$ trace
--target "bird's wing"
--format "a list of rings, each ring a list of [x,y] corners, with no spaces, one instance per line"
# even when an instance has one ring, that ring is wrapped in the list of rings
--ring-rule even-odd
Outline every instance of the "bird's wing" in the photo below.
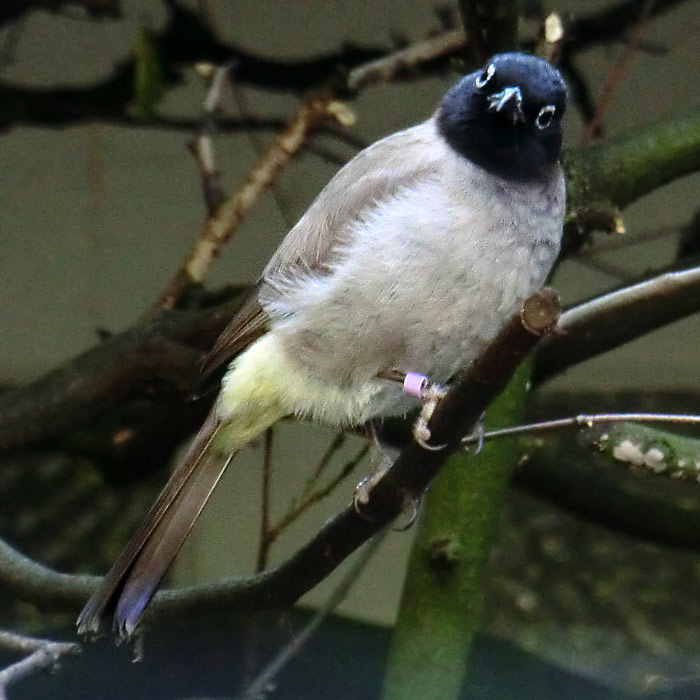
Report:
[[[208,376],[266,332],[270,320],[259,301],[261,293],[284,286],[285,281],[312,273],[322,275],[328,270],[338,252],[350,244],[358,220],[376,203],[387,200],[399,191],[435,174],[439,168],[438,151],[433,146],[437,136],[434,118],[422,124],[396,133],[378,141],[358,154],[342,168],[325,187],[298,222],[289,232],[271,258],[254,290],[219,338],[204,363],[203,372]]]

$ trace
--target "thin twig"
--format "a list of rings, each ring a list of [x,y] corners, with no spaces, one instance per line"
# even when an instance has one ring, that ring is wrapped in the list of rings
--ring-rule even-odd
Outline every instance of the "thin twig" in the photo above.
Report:
[[[641,40],[642,35],[648,24],[653,8],[655,0],[646,0],[637,22],[630,31],[625,44],[617,60],[611,68],[597,104],[592,118],[583,128],[580,140],[580,146],[584,147],[588,145],[594,136],[600,133],[603,123],[615,96],[620,88]]]
[[[257,162],[244,185],[222,203],[213,216],[208,218],[198,238],[181,267],[166,286],[151,311],[152,314],[161,309],[173,309],[184,291],[191,285],[203,282],[211,265],[260,196],[271,184],[279,173],[302,147],[310,132],[323,121],[329,118],[343,119],[341,111],[330,90],[322,90],[302,102],[293,118],[283,133],[279,135],[269,149]]]
[[[211,73],[211,83],[204,102],[204,114],[196,137],[188,146],[195,158],[200,174],[203,194],[209,216],[213,216],[225,197],[221,181],[221,174],[216,165],[215,154],[212,137],[216,131],[216,115],[220,107],[224,87],[232,64],[225,64],[219,67],[214,67],[209,64],[200,64],[197,68],[201,74]]]
[[[432,39],[415,44],[376,61],[371,61],[350,71],[343,85],[329,84],[303,101],[287,127],[260,158],[251,171],[246,183],[223,202],[214,215],[209,218],[181,267],[166,286],[151,311],[174,308],[185,290],[191,285],[203,282],[212,263],[263,192],[270,186],[281,171],[299,151],[316,128],[329,119],[346,126],[354,122],[354,115],[335,97],[339,91],[354,92],[371,83],[390,80],[415,69],[419,65],[455,51],[464,41],[462,33],[453,31]]]
[[[331,480],[328,484],[313,491],[308,491],[299,503],[293,504],[289,511],[271,528],[268,531],[268,538],[270,543],[274,542],[287,527],[299,517],[308,509],[328,496],[347,477],[364,458],[369,450],[369,444],[366,444],[345,464],[336,477]]]
[[[347,436],[345,432],[339,432],[333,439],[319,461],[316,468],[303,487],[302,493],[307,494],[311,492],[313,487],[321,476],[333,457],[344,445],[347,440]]]
[[[244,691],[238,700],[258,700],[266,696],[266,690],[271,687],[274,680],[296,655],[297,656],[321,624],[335,609],[344,599],[349,591],[378,549],[380,545],[384,540],[388,531],[385,529],[372,539],[363,549],[352,567],[303,629],[268,663]]]
[[[643,413],[634,412],[630,413],[609,413],[581,414],[574,416],[509,427],[485,432],[481,435],[470,435],[461,440],[465,446],[477,443],[481,440],[487,441],[507,437],[519,436],[525,434],[536,434],[555,431],[570,428],[591,428],[594,424],[627,422],[646,423],[669,423],[681,425],[700,425],[700,415],[686,414]]]
[[[25,658],[0,670],[0,700],[7,700],[7,691],[10,685],[31,675],[37,671],[53,667],[64,656],[77,654],[80,650],[80,646],[75,643],[66,643],[26,636],[6,631],[0,631],[0,647],[9,651],[29,654]]]

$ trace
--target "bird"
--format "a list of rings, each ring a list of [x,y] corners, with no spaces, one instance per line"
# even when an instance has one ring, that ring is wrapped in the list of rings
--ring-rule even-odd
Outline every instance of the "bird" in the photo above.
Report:
[[[336,173],[285,237],[265,267],[253,291],[216,342],[203,365],[205,375],[226,368],[214,406],[143,521],[83,609],[76,623],[80,634],[94,636],[104,631],[110,621],[118,639],[130,639],[145,609],[228,465],[244,446],[277,421],[289,415],[345,428],[407,413],[417,402],[397,384],[381,377],[391,371],[418,373],[437,383],[446,382],[479,355],[526,298],[543,285],[559,254],[565,210],[565,184],[560,156],[567,89],[560,71],[541,58],[518,52],[497,54],[448,90],[432,115],[424,122],[382,138],[358,153]]]

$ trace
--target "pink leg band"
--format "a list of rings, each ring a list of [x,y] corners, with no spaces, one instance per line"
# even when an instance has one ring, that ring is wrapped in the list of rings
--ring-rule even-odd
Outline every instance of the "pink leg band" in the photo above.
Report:
[[[405,377],[403,385],[404,392],[408,395],[419,399],[422,398],[422,392],[429,380],[424,375],[414,372],[408,372]]]

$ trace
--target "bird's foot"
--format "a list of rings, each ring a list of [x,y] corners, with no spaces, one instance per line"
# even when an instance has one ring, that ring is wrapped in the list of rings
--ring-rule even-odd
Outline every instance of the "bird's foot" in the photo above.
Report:
[[[368,517],[363,508],[368,504],[371,492],[386,473],[391,466],[393,462],[391,455],[387,452],[379,441],[373,425],[370,426],[372,441],[372,447],[370,461],[371,469],[371,473],[360,481],[356,488],[353,498],[353,504],[355,509],[358,514],[364,517]]]
[[[435,451],[443,449],[446,445],[430,445],[431,433],[428,424],[437,406],[447,393],[447,389],[440,384],[431,382],[425,376],[415,372],[407,372],[403,384],[405,393],[419,399],[422,403],[421,411],[413,427],[413,436],[417,443],[426,450]]]
[[[483,447],[484,441],[485,428],[484,424],[485,412],[480,415],[472,430],[472,431],[462,438],[462,442],[465,443],[462,448],[466,451],[470,451],[472,442],[476,442],[476,447],[474,451],[474,455],[478,455],[481,451]]]
[[[372,518],[365,512],[364,508],[369,501],[370,494],[373,489],[386,472],[386,470],[382,471],[377,471],[363,479],[358,485],[354,494],[353,503],[356,513],[367,520]],[[401,532],[409,529],[415,522],[418,516],[422,499],[418,496],[406,494],[401,511],[406,520],[392,526],[393,531]]]
[[[402,513],[406,518],[405,522],[398,523],[393,526],[392,529],[397,532],[402,532],[408,530],[415,522],[418,516],[422,499],[418,496],[406,494],[403,501]]]

